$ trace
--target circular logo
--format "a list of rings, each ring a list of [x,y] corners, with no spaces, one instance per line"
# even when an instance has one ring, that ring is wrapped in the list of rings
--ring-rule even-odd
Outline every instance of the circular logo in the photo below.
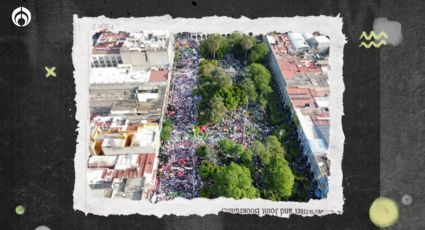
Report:
[[[18,205],[15,209],[16,214],[21,215],[23,215],[25,212],[25,207],[21,205]]]
[[[30,23],[31,19],[31,15],[30,11],[26,8],[21,6],[21,7],[16,8],[12,13],[11,17],[14,24],[19,27],[24,27],[28,25]]]

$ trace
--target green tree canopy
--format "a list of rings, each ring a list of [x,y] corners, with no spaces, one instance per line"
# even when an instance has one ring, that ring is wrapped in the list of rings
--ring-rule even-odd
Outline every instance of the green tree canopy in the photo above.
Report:
[[[276,136],[272,135],[271,135],[267,137],[265,143],[266,141],[266,148],[268,152],[272,155],[276,155],[281,157],[283,158],[285,154],[285,151],[281,144]]]
[[[228,155],[235,158],[238,157],[240,157],[245,151],[243,145],[235,143],[235,142],[227,138],[224,138],[218,142],[220,147],[220,150],[226,155]]]
[[[207,180],[210,176],[210,172],[212,165],[207,161],[203,161],[200,166],[198,171],[200,176],[202,180]]]
[[[215,56],[220,47],[221,40],[221,36],[217,34],[213,34],[215,35],[211,35],[208,39],[207,37],[207,45],[209,52],[213,54],[213,59],[215,59]]]
[[[218,164],[218,160],[217,151],[213,148],[211,146],[207,145],[206,150],[205,148],[206,158],[211,164],[216,165]]]
[[[242,164],[246,166],[247,167],[251,166],[252,162],[252,159],[253,155],[252,151],[248,149],[249,150],[244,150],[244,151],[240,153],[240,157]]]
[[[251,63],[259,62],[263,61],[269,52],[269,50],[268,46],[264,43],[263,42],[255,45],[250,51],[248,57],[248,62]]]
[[[273,134],[278,137],[279,141],[282,143],[286,140],[287,140],[289,136],[292,131],[290,127],[286,124],[284,124],[284,123],[280,125],[279,128],[276,129]]]
[[[250,36],[244,35],[238,32],[235,32],[230,35],[228,39],[228,43],[230,44],[230,50],[233,55],[240,60],[246,60],[246,55],[252,48],[252,47],[256,45],[256,40],[255,38]]]
[[[260,157],[262,163],[265,164],[269,164],[270,160],[271,160],[271,156],[264,145],[259,141],[257,140],[251,144],[250,148],[253,154],[254,154]]]
[[[210,109],[213,113],[215,109],[211,109],[211,100],[215,97],[221,98],[222,101],[225,107],[229,110],[237,108],[241,103],[241,91],[238,86],[233,86],[233,81],[231,77],[225,73],[223,69],[209,62],[204,62],[201,66],[197,80],[198,80],[199,87],[192,91],[193,94],[198,94],[202,96],[202,100],[199,105],[201,110]],[[215,123],[211,120],[210,118],[210,122]]]
[[[311,192],[312,186],[312,181],[303,175],[297,176],[296,174],[295,176],[294,187],[292,195],[291,200],[293,200],[301,202],[306,202],[309,200],[309,196],[308,193]]]
[[[245,72],[245,77],[249,78],[253,81],[256,86],[256,88],[258,95],[263,96],[264,96],[272,92],[272,88],[270,86],[271,76],[268,70],[262,65],[257,63],[253,63],[246,67]]]
[[[210,107],[209,107],[207,115],[208,115],[208,121],[214,124],[219,123],[223,118],[227,111],[227,109],[224,104],[222,98],[216,95],[212,97],[212,98],[209,102]]]
[[[240,43],[245,56],[244,57],[244,61],[247,61],[247,54],[253,46],[255,42],[255,39],[254,41],[248,37],[246,36],[245,36]]]
[[[196,151],[197,156],[200,157],[204,158],[209,162],[214,165],[215,165],[218,163],[217,154],[216,150],[209,145],[202,145],[198,147]]]
[[[231,77],[226,74],[223,69],[216,67],[211,73],[211,81],[220,87],[218,88],[225,89],[232,87],[233,83]]]
[[[253,81],[249,78],[244,78],[241,83],[240,90],[241,88],[241,99],[246,105],[249,101],[253,102],[257,99],[258,95],[256,91],[256,88]]]
[[[241,33],[237,32],[234,32],[228,37],[229,43],[232,47],[233,46],[236,44],[239,44],[243,38],[243,35]]]
[[[166,119],[163,123],[162,130],[161,129],[160,139],[164,141],[170,140],[168,139],[171,137],[172,125],[171,121],[167,120]]]
[[[281,144],[276,136],[272,135],[271,135],[267,137],[265,141],[265,145],[261,143],[261,142],[257,140],[252,143],[250,148],[253,154],[258,155],[260,158],[262,163],[265,165],[269,164],[273,157],[277,157],[281,158],[286,162],[284,158],[285,152],[285,150]]]
[[[242,56],[243,52],[242,48],[240,44],[241,42],[244,37],[241,33],[237,32],[233,32],[228,38],[230,49],[231,53],[237,58],[241,58]]]
[[[203,40],[200,45],[200,52],[202,57],[211,59],[221,59],[226,55],[228,48],[229,44],[227,39],[218,34],[212,34],[207,37],[207,39]]]
[[[200,157],[206,157],[206,150],[208,146],[206,145],[202,145],[198,147],[196,151],[197,156]]]
[[[210,186],[206,185],[204,185],[201,187],[200,194],[199,192],[200,197],[210,198],[214,198],[212,196],[212,194]]]
[[[240,104],[241,98],[241,93],[238,87],[232,87],[230,88],[222,88],[217,91],[217,93],[223,100],[223,102],[228,110],[230,110],[234,109]]]
[[[232,141],[230,139],[224,138],[218,142],[221,151],[224,156],[228,158],[232,158],[232,161],[234,161],[238,162],[239,158],[242,164],[248,167],[250,167],[252,163],[252,158],[253,154],[251,150],[245,150],[243,146]]]
[[[234,144],[234,142],[227,138],[225,138],[223,139],[218,142],[220,149],[223,153],[228,155],[232,155],[233,148]]]
[[[268,199],[277,200],[285,200],[289,198],[292,194],[294,183],[294,176],[286,161],[281,157],[277,156],[273,156],[269,164],[267,164],[262,173],[262,179],[264,186],[263,196]]]
[[[232,162],[222,170],[219,170],[214,176],[214,183],[211,189],[213,193],[216,197],[225,197],[237,199],[248,198],[252,199],[258,197],[257,191],[252,183],[251,175],[249,169],[243,166],[238,165]]]
[[[270,94],[267,97],[268,102],[267,105],[267,114],[266,112],[267,117],[267,121],[272,125],[281,125],[279,126],[285,125],[285,121],[286,115],[281,108],[281,104],[280,97],[276,97],[276,95]],[[286,138],[287,137],[283,138],[286,139]]]
[[[206,62],[208,63],[202,64],[200,65],[199,70],[199,76],[211,76],[211,74],[217,67],[217,66],[210,62]]]

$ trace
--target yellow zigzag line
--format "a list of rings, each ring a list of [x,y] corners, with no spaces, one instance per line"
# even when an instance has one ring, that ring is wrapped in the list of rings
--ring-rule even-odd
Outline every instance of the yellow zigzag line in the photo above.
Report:
[[[367,33],[364,31],[363,31],[360,36],[359,39],[360,41],[363,37],[364,38],[367,40],[371,40],[372,36],[375,40],[382,38],[380,37],[385,37],[387,40],[388,36],[384,31],[382,31],[377,35],[373,30],[368,36]]]
[[[366,42],[360,42],[362,43],[358,46],[360,47],[364,46],[365,48],[369,48],[373,45],[376,48],[378,48],[383,45],[387,45],[386,41],[383,40],[377,44],[373,41],[368,44],[364,43]]]

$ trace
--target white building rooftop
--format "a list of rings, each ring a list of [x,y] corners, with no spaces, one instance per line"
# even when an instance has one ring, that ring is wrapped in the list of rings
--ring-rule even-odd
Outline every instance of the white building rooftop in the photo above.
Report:
[[[309,139],[308,142],[310,148],[312,152],[315,156],[325,156],[328,150],[328,148],[325,142],[321,139]]]
[[[329,108],[329,98],[327,97],[314,97],[314,99],[318,107],[323,108]]]
[[[273,36],[267,35],[266,37],[269,44],[274,45],[272,44],[276,44],[276,42]]]
[[[128,169],[135,168],[138,166],[138,154],[128,154],[124,155],[119,155],[116,162],[115,169],[118,170],[124,170]]]
[[[131,147],[148,146],[154,145],[155,131],[151,130],[143,130],[143,131],[135,133],[132,138]]]
[[[130,33],[129,37],[127,38],[126,39],[122,47],[123,50],[132,50],[141,51],[147,49],[165,49],[167,46],[169,38],[169,32],[161,31],[144,31],[142,32]]]
[[[88,184],[98,184],[103,182],[102,176],[104,172],[104,169],[87,169],[86,175],[87,173],[87,178]]]
[[[298,118],[300,125],[304,133],[304,135],[308,140],[311,139],[316,139],[320,138],[316,131],[315,126],[313,122],[309,116],[304,115],[299,108],[295,108],[296,114]]]
[[[140,70],[136,71],[129,68],[122,68],[110,67],[108,68],[92,68],[89,81],[90,84],[103,84],[126,83],[137,83],[148,82],[150,75],[150,71],[146,71]]]
[[[320,35],[321,36],[316,36],[315,39],[319,44],[323,43],[328,44],[326,43],[330,43],[330,41],[326,36]]]
[[[295,109],[300,125],[300,127],[302,130],[306,139],[306,143],[309,147],[312,153],[316,156],[324,156],[326,155],[328,151],[328,147],[326,142],[317,132],[316,126],[315,125],[311,119],[310,116],[306,116],[302,114],[301,110],[298,108]]]
[[[310,48],[310,46],[309,46],[304,38],[300,33],[288,32],[288,36],[292,43],[295,49],[297,49]]]
[[[90,166],[93,167],[111,167],[115,165],[117,161],[117,157],[115,156],[91,156],[88,162],[90,168]]]
[[[105,148],[121,148],[125,146],[125,139],[123,138],[106,138],[103,140],[102,147]]]

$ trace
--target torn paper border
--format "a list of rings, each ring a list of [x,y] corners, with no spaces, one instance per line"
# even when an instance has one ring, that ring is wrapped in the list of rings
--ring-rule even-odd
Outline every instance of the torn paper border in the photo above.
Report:
[[[79,18],[74,14],[74,41],[72,58],[75,70],[74,75],[76,86],[76,118],[79,123],[75,160],[74,209],[98,215],[126,215],[138,213],[142,215],[153,215],[160,217],[173,214],[182,216],[195,215],[217,214],[221,211],[242,214],[255,214],[262,216],[268,211],[275,210],[270,215],[288,218],[291,213],[306,216],[332,214],[330,213],[342,214],[344,201],[342,182],[343,177],[341,164],[343,155],[343,148],[345,137],[342,130],[343,100],[344,83],[342,75],[343,59],[343,50],[346,39],[342,31],[343,22],[341,17],[320,16],[296,17],[289,18],[279,17],[273,17],[253,19],[242,17],[238,19],[226,17],[205,17],[200,19],[190,18],[173,18],[169,15],[152,17],[111,19],[104,16]],[[247,33],[264,34],[273,31],[286,32],[290,31],[303,32],[311,32],[318,31],[329,36],[331,41],[329,59],[330,69],[328,73],[330,88],[329,110],[331,115],[329,152],[327,156],[330,161],[329,192],[326,199],[314,200],[307,202],[274,201],[262,199],[246,199],[236,200],[229,198],[219,198],[215,199],[199,198],[188,200],[182,198],[154,203],[147,201],[135,201],[123,199],[116,200],[92,196],[86,191],[90,189],[86,181],[86,165],[88,157],[89,125],[89,81],[91,41],[92,36],[100,27],[113,29],[115,31],[126,31],[130,32],[144,30],[150,31],[155,30],[168,31],[172,33],[184,32],[217,33],[227,34],[236,31]]]

